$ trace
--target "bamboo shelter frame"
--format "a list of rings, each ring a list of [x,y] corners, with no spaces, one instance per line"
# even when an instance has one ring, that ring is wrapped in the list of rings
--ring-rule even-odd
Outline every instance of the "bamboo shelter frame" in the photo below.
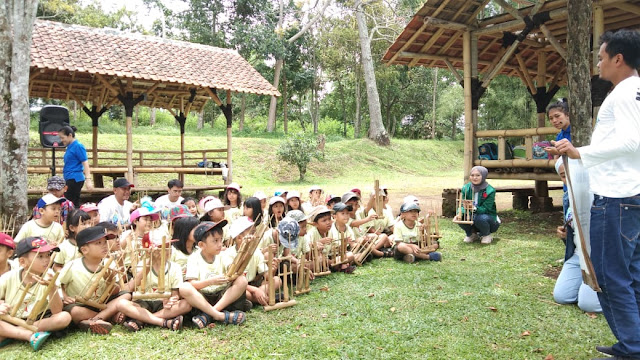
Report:
[[[180,125],[181,167],[185,167],[184,158],[185,148],[184,131],[187,115],[192,111],[201,111],[210,99],[224,112],[227,128],[227,183],[232,182],[232,93],[247,93],[261,95],[280,96],[279,92],[244,59],[236,51],[136,34],[118,32],[112,29],[98,29],[38,20],[34,25],[29,86],[29,97],[75,101],[92,120],[93,136],[91,149],[93,166],[98,166],[98,119],[114,104],[124,105],[127,143],[126,150],[126,178],[135,185],[133,158],[132,119],[135,106],[145,106],[164,109],[171,113]],[[226,94],[221,99],[219,93]],[[184,173],[178,172],[183,179]]]
[[[553,128],[545,128],[545,109],[560,87],[566,84],[567,1],[555,0],[519,1],[524,7],[516,8],[501,0],[428,0],[416,14],[393,44],[389,47],[382,60],[385,64],[447,68],[464,87],[465,117],[464,140],[464,178],[467,179],[472,167],[480,164],[488,168],[505,167],[537,167],[553,169],[552,162],[522,161],[490,160],[476,161],[478,138],[492,135],[478,131],[478,102],[493,79],[500,74],[521,78],[535,101],[539,127],[528,130],[540,133],[525,136],[549,134]],[[602,32],[628,27],[637,27],[640,22],[640,0],[595,0],[593,10],[593,43],[597,44]],[[521,174],[505,174],[505,178],[529,180],[536,180],[536,197],[548,197],[547,179],[560,180],[556,174],[533,172]],[[483,17],[491,1],[505,12],[489,17]],[[593,51],[592,75],[597,78],[597,45]],[[508,135],[495,133],[500,145]],[[600,104],[594,100],[595,114]],[[489,178],[496,178],[496,174],[490,170]]]

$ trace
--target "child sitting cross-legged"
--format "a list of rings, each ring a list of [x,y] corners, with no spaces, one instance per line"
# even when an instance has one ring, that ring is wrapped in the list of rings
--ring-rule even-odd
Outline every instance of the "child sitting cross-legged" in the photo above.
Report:
[[[268,273],[268,268],[263,254],[257,247],[245,269],[245,275],[248,282],[246,290],[246,298],[254,304],[257,303],[264,306],[268,304],[268,282],[266,277]],[[225,269],[229,268],[234,260],[238,255],[238,251],[245,241],[254,224],[248,217],[244,216],[237,219],[230,227],[230,234],[233,244],[221,254]],[[280,284],[280,276],[273,275],[274,288],[279,288]],[[276,258],[272,265],[277,270],[278,263]],[[260,241],[258,239],[253,241]]]
[[[138,265],[135,280],[128,283],[130,292],[141,285],[143,277],[145,282],[144,294],[150,294],[159,290],[159,274],[164,271],[164,286],[170,293],[171,297],[162,299],[143,299],[131,301],[125,298],[118,300],[116,305],[119,312],[123,313],[127,317],[122,324],[127,329],[134,332],[140,330],[144,323],[163,327],[175,331],[182,329],[183,321],[183,315],[189,312],[191,308],[187,301],[179,297],[179,288],[183,281],[181,267],[177,264],[169,261],[172,248],[170,243],[176,240],[168,240],[168,237],[156,233],[151,238],[151,256],[147,257],[147,266]],[[161,249],[163,241],[165,245],[165,265],[163,270]],[[146,268],[146,274],[142,270]]]
[[[84,299],[93,301],[100,298],[107,290],[107,281],[105,277],[97,278],[109,253],[107,238],[111,237],[115,238],[115,235],[109,234],[104,227],[94,226],[83,230],[76,235],[76,242],[82,257],[73,260],[65,264],[57,280],[57,285],[61,286],[63,296],[64,310],[70,313],[74,323],[84,330],[89,330],[93,333],[100,334],[108,334],[113,325],[105,319],[111,319],[117,312],[116,301],[123,298],[130,299],[131,295],[125,292],[120,292],[119,286],[115,285],[107,296],[104,310],[83,303],[82,299],[93,284],[97,285],[90,299]],[[116,265],[111,263],[110,267],[115,269]],[[114,283],[118,282],[116,277]]]
[[[311,246],[317,246],[317,253],[314,252],[313,256],[317,255],[316,261],[322,263],[326,257],[325,248],[329,248],[333,240],[329,235],[329,230],[331,229],[333,222],[330,209],[322,205],[312,208],[307,219],[311,221],[312,226],[308,229],[304,239],[299,242],[296,254],[299,258],[306,254],[311,255]]]
[[[193,323],[200,329],[207,327],[214,320],[229,324],[239,325],[245,322],[246,314],[238,309],[247,309],[245,292],[247,285],[247,277],[240,276],[230,283],[225,275],[225,269],[220,254],[222,247],[222,229],[227,223],[226,219],[216,223],[212,222],[203,222],[194,229],[194,239],[201,250],[190,255],[188,260],[185,281],[179,288],[179,294],[194,308],[201,312],[192,318]]]
[[[0,319],[0,348],[6,345],[14,339],[28,341],[35,351],[39,349],[49,336],[51,331],[61,330],[67,327],[71,321],[70,314],[62,310],[62,302],[57,291],[47,292],[47,286],[45,281],[50,281],[53,274],[48,268],[52,251],[58,251],[57,247],[50,244],[42,237],[28,237],[17,243],[16,252],[20,267],[12,270],[0,277],[0,315],[8,315],[14,307],[19,306],[14,317],[25,320],[34,312],[38,312],[33,325],[37,327],[37,333],[23,327],[17,326]],[[26,286],[31,286],[25,297],[22,298]],[[44,303],[39,302],[46,298]]]
[[[393,246],[394,258],[412,263],[417,259],[437,261],[441,261],[441,254],[438,252],[423,253],[420,249],[418,243],[419,238],[420,226],[417,221],[420,210],[418,204],[414,202],[402,204],[400,209],[401,215],[401,220],[394,225],[394,232],[392,236],[392,241],[396,244]]]
[[[335,214],[335,220],[329,231],[328,236],[333,240],[329,245],[325,246],[324,254],[330,258],[330,262],[333,266],[334,271],[342,271],[349,274],[355,270],[355,266],[352,265],[354,261],[354,256],[352,252],[345,249],[344,259],[341,259],[341,264],[337,264],[337,258],[340,254],[342,242],[352,243],[356,240],[352,228],[348,225],[350,218],[350,212],[352,211],[352,207],[341,202],[339,202],[332,207]]]

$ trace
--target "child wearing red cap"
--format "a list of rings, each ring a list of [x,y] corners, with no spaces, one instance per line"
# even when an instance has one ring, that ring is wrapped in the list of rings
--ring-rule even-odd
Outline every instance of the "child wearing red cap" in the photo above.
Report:
[[[0,347],[7,345],[12,339],[28,341],[35,351],[39,350],[49,336],[51,331],[61,330],[67,327],[71,321],[70,313],[64,311],[61,299],[57,291],[47,292],[48,288],[40,277],[50,281],[53,274],[47,267],[49,265],[52,251],[57,251],[58,248],[50,244],[42,237],[27,237],[18,243],[15,251],[21,268],[14,269],[0,277],[0,315],[5,315],[17,306],[17,311],[14,317],[25,320],[35,311],[45,311],[36,315],[37,320],[32,324],[37,327],[37,332],[0,320]],[[43,309],[36,309],[36,305],[46,297],[49,303]],[[23,299],[24,290],[26,286],[31,286]]]
[[[5,273],[18,267],[17,263],[10,260],[13,255],[15,248],[15,244],[12,238],[8,235],[4,233],[0,232],[0,276]]]

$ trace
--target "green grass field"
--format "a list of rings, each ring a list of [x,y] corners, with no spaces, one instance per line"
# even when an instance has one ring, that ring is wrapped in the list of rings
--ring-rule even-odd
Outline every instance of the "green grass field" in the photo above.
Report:
[[[311,294],[298,297],[296,307],[265,313],[258,306],[249,313],[247,323],[239,327],[219,325],[207,330],[187,328],[178,333],[149,327],[135,334],[117,325],[109,336],[98,336],[74,331],[60,339],[52,339],[35,355],[27,344],[15,343],[0,350],[0,358],[115,359],[283,358],[464,359],[586,359],[596,356],[595,345],[613,343],[614,339],[602,315],[585,314],[574,305],[559,306],[553,302],[552,293],[555,280],[544,275],[557,272],[565,249],[554,233],[562,214],[532,214],[510,210],[499,212],[503,222],[493,245],[462,244],[463,232],[448,219],[441,219],[443,262],[408,264],[389,259],[379,259],[359,267],[353,275],[335,274],[314,280]],[[236,178],[244,187],[242,192],[251,193],[258,189],[270,191],[280,187],[305,191],[312,183],[318,183],[330,192],[341,193],[355,186],[368,188],[376,177],[390,186],[392,198],[410,192],[423,197],[436,196],[446,187],[461,186],[462,143],[455,142],[394,140],[391,149],[379,148],[364,140],[345,140],[326,143],[326,162],[317,162],[310,166],[307,183],[297,183],[297,169],[277,164],[274,154],[278,139],[234,138]],[[154,136],[148,140],[136,135],[134,144],[171,149],[180,147],[176,137]],[[188,148],[213,147],[224,138],[189,137]],[[101,143],[117,149],[122,143],[122,135],[101,134]],[[214,181],[197,175],[192,181]],[[80,135],[80,140],[88,146],[89,140]]]

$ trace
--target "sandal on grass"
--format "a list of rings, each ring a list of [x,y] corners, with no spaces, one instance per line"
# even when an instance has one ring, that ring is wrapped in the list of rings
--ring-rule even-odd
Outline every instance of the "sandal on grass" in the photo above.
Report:
[[[202,312],[202,313],[196,316],[192,317],[192,321],[199,329],[203,329],[207,327],[213,320],[213,318],[208,314],[204,312]]]
[[[99,319],[87,319],[89,320],[84,320],[78,323],[78,327],[82,330],[89,330],[95,334],[105,335],[109,333],[112,328],[112,324],[103,320]]]
[[[167,328],[173,331],[178,331],[182,330],[183,324],[183,316],[181,315],[171,319],[165,319],[162,326],[163,328]]]
[[[246,318],[246,314],[243,312],[238,310],[234,310],[236,311],[233,311],[233,316],[230,320],[230,315],[232,314],[228,311],[224,311],[224,324],[228,324],[239,325],[245,322]]]
[[[34,351],[38,351],[50,335],[50,333],[46,331],[42,332],[35,332],[31,337],[29,342],[32,347]]]
[[[123,320],[122,326],[123,326],[127,329],[132,332],[136,332],[142,329],[143,327],[143,323],[138,320],[129,318],[124,321]]]

